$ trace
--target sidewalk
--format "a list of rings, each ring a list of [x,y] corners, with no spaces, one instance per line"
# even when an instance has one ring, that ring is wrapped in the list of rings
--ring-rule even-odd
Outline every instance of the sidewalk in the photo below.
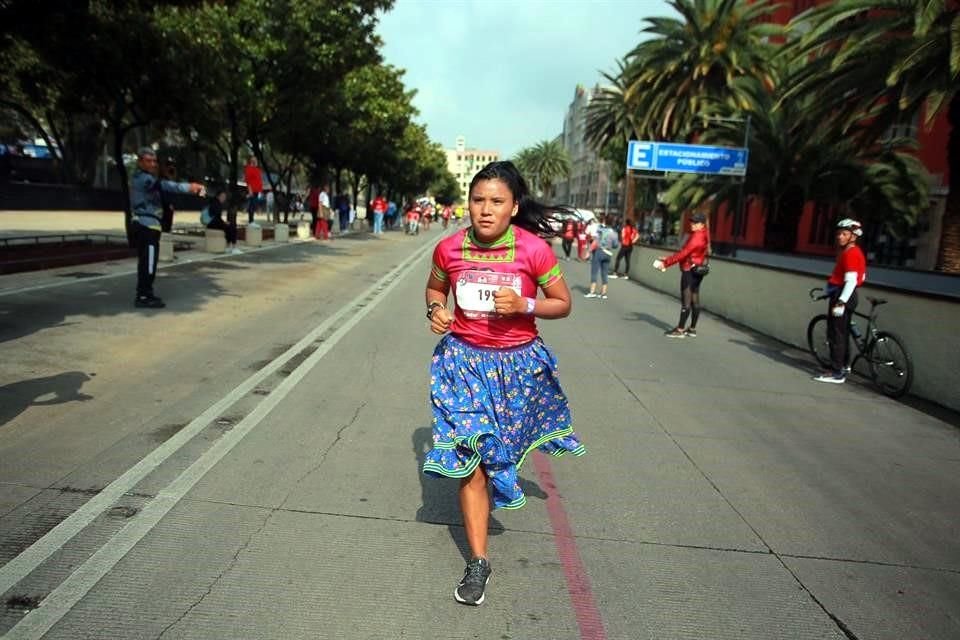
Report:
[[[122,212],[86,211],[0,211],[0,239],[25,236],[92,233],[125,236]],[[123,259],[0,275],[0,297],[23,291],[57,287],[79,279],[92,280],[122,276],[133,276],[136,272],[136,257]],[[244,253],[237,255],[208,253],[204,249],[203,237],[176,234],[177,230],[200,227],[199,212],[181,212],[175,216],[173,239],[193,244],[192,249],[175,251],[174,261],[161,261],[158,266],[159,270],[190,263],[241,257],[245,254],[271,250],[289,244],[304,242],[315,242],[313,238],[301,241],[292,228],[289,243],[280,243],[265,239],[261,247],[247,247],[242,241],[238,245]],[[262,213],[256,219],[257,224],[273,226]],[[238,223],[240,227],[246,226],[246,213]],[[299,220],[299,214],[291,214],[290,222]],[[345,235],[357,233],[348,229]]]
[[[125,235],[123,212],[101,211],[48,211],[44,210],[26,211],[0,210],[0,238],[26,236],[72,233],[93,233]],[[177,211],[174,217],[174,229],[194,227],[201,225],[199,211]],[[272,218],[263,213],[258,213],[255,219],[259,225],[272,225]],[[245,212],[238,212],[238,226],[246,225],[247,216]],[[299,214],[291,214],[289,218],[291,222],[299,220]]]

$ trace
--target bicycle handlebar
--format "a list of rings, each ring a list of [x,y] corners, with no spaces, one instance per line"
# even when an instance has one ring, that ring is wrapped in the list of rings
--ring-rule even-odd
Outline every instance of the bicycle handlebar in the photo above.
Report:
[[[816,287],[811,289],[808,294],[812,301],[818,301],[823,300],[829,297],[824,291],[823,287]]]

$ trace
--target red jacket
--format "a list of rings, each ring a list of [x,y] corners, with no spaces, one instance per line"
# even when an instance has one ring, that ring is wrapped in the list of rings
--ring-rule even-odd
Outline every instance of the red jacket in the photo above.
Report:
[[[254,166],[247,164],[244,169],[245,183],[246,181],[249,193],[256,194],[263,192],[263,183],[261,170],[258,166]]]
[[[676,253],[665,258],[663,262],[665,268],[678,263],[682,271],[689,271],[694,264],[703,264],[706,259],[709,248],[709,239],[706,229],[691,232],[684,246]]]

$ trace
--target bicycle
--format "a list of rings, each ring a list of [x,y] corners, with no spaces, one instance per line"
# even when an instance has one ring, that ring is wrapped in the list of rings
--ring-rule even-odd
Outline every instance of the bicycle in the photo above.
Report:
[[[868,320],[866,328],[863,332],[851,317],[849,334],[858,352],[846,369],[852,372],[858,360],[862,358],[867,362],[869,376],[883,394],[893,398],[901,397],[909,391],[913,378],[913,363],[902,339],[894,333],[879,329],[877,322],[878,308],[887,303],[887,300],[867,296],[866,300],[872,305],[869,314],[853,312],[854,316]],[[825,368],[831,367],[827,327],[829,318],[825,313],[813,317],[807,327],[807,342],[811,352],[819,364]],[[823,300],[830,296],[825,294],[823,288],[810,289],[809,296],[814,301]]]

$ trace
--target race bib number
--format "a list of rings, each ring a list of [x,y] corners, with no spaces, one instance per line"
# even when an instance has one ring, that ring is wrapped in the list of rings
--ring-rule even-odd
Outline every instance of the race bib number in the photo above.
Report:
[[[472,270],[461,273],[457,281],[456,294],[456,303],[467,318],[482,318],[495,316],[494,293],[502,287],[514,288],[518,295],[522,295],[520,275],[515,274]]]

